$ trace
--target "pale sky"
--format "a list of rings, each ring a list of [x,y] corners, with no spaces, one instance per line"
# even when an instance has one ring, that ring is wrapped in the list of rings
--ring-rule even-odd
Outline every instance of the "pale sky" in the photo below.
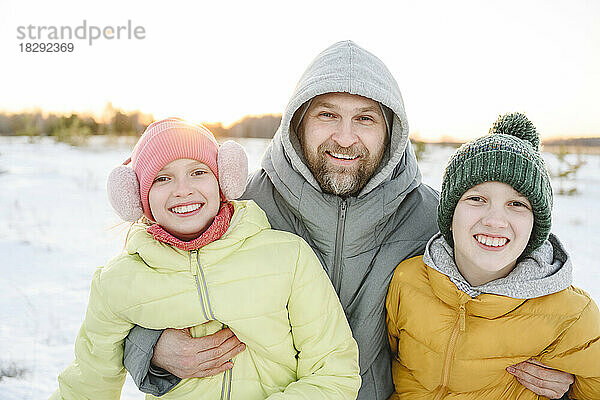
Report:
[[[87,1],[29,1],[1,0],[0,11],[0,110],[16,111],[35,108],[51,111],[101,112],[109,100],[118,108],[152,113],[155,118],[178,116],[198,122],[223,121],[226,125],[248,114],[281,113],[304,69],[317,54],[336,41],[350,39],[380,57],[396,77],[403,95],[411,132],[432,140],[444,135],[465,139],[484,134],[498,115],[510,111],[525,111],[545,138],[560,135],[600,137],[600,0],[408,1],[219,1]],[[145,27],[145,40],[97,40],[90,46],[84,40],[74,40],[74,53],[21,53],[19,45],[28,41],[17,39],[17,26],[80,26],[85,18],[87,24],[101,27],[131,24]]]

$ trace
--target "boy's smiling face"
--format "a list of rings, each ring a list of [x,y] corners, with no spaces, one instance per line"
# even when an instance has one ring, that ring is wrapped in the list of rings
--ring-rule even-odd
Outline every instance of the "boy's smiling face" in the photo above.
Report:
[[[534,218],[531,206],[528,200],[508,184],[497,182],[486,182],[475,186],[466,191],[460,199],[455,209],[451,226],[454,242],[454,257],[459,270],[471,285],[477,286],[505,276],[514,268],[517,259],[522,253],[527,245],[532,231]]]
[[[208,166],[198,161],[189,159],[178,159],[164,166],[157,174],[149,192],[149,204],[153,217],[158,224],[174,236],[185,241],[189,241],[198,237],[209,227],[219,210],[220,204],[220,193],[217,179]]]

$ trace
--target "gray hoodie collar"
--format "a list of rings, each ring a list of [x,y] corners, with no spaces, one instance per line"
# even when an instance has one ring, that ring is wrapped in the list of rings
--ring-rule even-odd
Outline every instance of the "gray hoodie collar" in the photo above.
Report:
[[[549,239],[539,248],[517,263],[516,267],[505,277],[492,281],[480,286],[471,286],[460,273],[454,261],[453,249],[446,241],[439,232],[431,238],[426,247],[423,262],[430,267],[445,275],[463,292],[474,298],[484,293],[500,295],[518,299],[530,299],[556,293],[569,287],[572,283],[572,269],[570,257],[556,236],[550,234]]]
[[[301,176],[301,180],[295,180],[300,183],[308,182],[316,191],[321,192],[319,185],[306,165],[296,134],[290,126],[293,115],[305,103],[318,95],[334,92],[344,92],[364,96],[379,102],[393,112],[390,130],[390,140],[387,151],[379,167],[357,197],[366,195],[385,182],[395,178],[402,172],[402,179],[400,193],[406,192],[407,188],[419,185],[421,176],[408,137],[408,126],[402,97],[397,83],[387,68],[377,57],[350,41],[342,41],[331,46],[316,57],[301,77],[282,117],[281,124],[265,154],[261,165],[273,182],[282,179],[286,181],[287,189],[295,191],[305,190],[302,186],[289,187],[288,177],[290,167]],[[272,153],[283,149],[283,157]],[[270,175],[275,172],[280,174],[279,179]]]

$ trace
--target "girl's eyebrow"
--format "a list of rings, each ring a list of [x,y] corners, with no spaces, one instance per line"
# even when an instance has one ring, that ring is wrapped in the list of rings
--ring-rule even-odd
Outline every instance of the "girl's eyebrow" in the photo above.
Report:
[[[192,166],[195,165],[205,165],[205,164],[199,161],[195,160],[190,160],[186,163],[186,167]]]
[[[205,164],[199,161],[195,160],[190,160],[190,161],[186,163],[185,168],[202,168],[207,167],[205,168],[210,169]],[[168,173],[170,169],[169,165],[164,167],[156,173],[158,174],[161,173]]]

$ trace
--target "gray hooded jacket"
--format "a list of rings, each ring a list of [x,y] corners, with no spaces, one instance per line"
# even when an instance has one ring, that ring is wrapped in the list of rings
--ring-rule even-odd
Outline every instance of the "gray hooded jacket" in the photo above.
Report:
[[[378,58],[350,41],[344,41],[333,45],[317,56],[302,76],[283,114],[281,125],[265,153],[259,170],[250,177],[244,198],[254,200],[265,212],[273,228],[292,232],[304,238],[314,250],[328,274],[339,297],[359,348],[361,373],[363,382],[358,398],[366,400],[387,399],[393,391],[391,372],[391,357],[386,337],[385,312],[385,299],[389,282],[396,266],[405,259],[423,253],[426,243],[437,230],[436,220],[437,192],[422,183],[415,155],[408,139],[408,126],[401,94],[396,82],[386,67]],[[392,110],[394,115],[389,128],[389,146],[378,169],[357,196],[345,199],[335,195],[324,193],[306,165],[298,140],[290,125],[294,113],[306,102],[316,96],[330,92],[345,92],[371,98]],[[130,373],[144,379],[148,362],[137,347],[148,350],[147,337],[133,332],[129,339],[136,343],[128,346],[140,357],[132,356],[134,365],[125,364]],[[140,373],[139,365],[146,369]]]
[[[265,211],[273,228],[293,232],[303,237],[312,247],[328,274],[340,299],[359,347],[361,372],[363,383],[358,399],[387,399],[393,390],[391,375],[391,362],[386,336],[384,303],[388,285],[395,268],[402,260],[423,253],[426,242],[437,230],[436,219],[437,193],[422,183],[416,159],[408,138],[408,125],[399,88],[391,74],[379,59],[350,41],[336,43],[324,51],[310,65],[300,80],[283,115],[281,124],[262,160],[262,168],[251,177],[245,196],[255,200]],[[295,133],[291,131],[290,123],[295,112],[307,101],[318,95],[330,92],[345,92],[371,98],[392,110],[394,115],[390,128],[389,148],[374,175],[357,196],[345,199],[323,192],[306,165]]]

